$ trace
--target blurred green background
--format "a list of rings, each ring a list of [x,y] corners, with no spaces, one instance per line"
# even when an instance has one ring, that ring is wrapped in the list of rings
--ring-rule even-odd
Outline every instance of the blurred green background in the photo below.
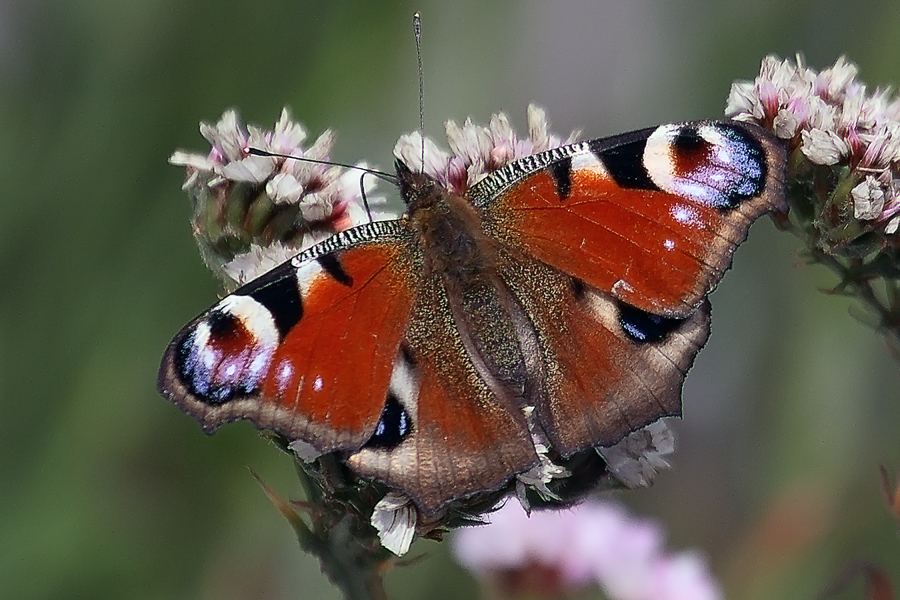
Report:
[[[5,0],[0,5],[0,281],[0,595],[4,598],[197,598],[240,599],[337,598],[315,561],[300,552],[289,528],[248,473],[250,466],[285,497],[300,494],[291,463],[245,423],[226,427],[211,438],[154,392],[159,357],[174,332],[217,298],[217,284],[200,263],[188,227],[189,203],[180,190],[184,172],[165,163],[174,148],[208,150],[196,127],[237,106],[246,121],[270,127],[286,104],[314,135],[329,126],[340,134],[334,158],[389,167],[394,139],[418,126],[416,59],[409,18],[416,9],[423,14],[427,133],[440,138],[445,118],[482,121],[503,109],[523,132],[528,102],[544,105],[558,134],[578,128],[593,138],[662,122],[720,116],[732,79],[753,77],[764,54],[802,52],[820,69],[847,52],[870,85],[900,84],[900,13],[896,0],[820,1],[727,0],[513,1],[394,2],[101,0]],[[900,590],[900,537],[881,496],[877,466],[900,467],[900,371],[875,335],[847,315],[848,301],[819,292],[836,282],[823,268],[805,267],[797,254],[798,243],[765,220],[758,222],[714,298],[713,337],[688,379],[675,466],[651,489],[618,496],[638,513],[658,518],[668,530],[670,549],[701,548],[731,599],[814,598],[850,561],[864,557],[884,567]],[[420,541],[412,551],[429,557],[387,575],[391,598],[472,598],[478,586],[449,559],[448,545]],[[859,581],[838,597],[863,598]]]

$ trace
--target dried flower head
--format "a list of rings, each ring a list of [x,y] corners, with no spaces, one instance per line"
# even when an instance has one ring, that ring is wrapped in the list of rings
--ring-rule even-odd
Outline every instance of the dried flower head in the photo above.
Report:
[[[543,109],[533,104],[528,107],[527,115],[529,134],[527,138],[519,138],[506,115],[501,113],[492,116],[488,127],[475,124],[468,118],[462,126],[451,120],[447,121],[445,129],[450,151],[443,150],[433,141],[428,138],[424,139],[424,158],[421,132],[414,132],[401,136],[394,148],[394,156],[404,162],[415,172],[425,172],[457,195],[465,195],[470,187],[491,173],[520,158],[577,141],[580,132],[573,132],[565,139],[551,133],[549,129],[549,122]]]

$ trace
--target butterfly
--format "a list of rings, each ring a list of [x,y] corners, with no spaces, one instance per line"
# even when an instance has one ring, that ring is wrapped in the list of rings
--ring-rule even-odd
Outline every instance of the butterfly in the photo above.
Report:
[[[398,220],[370,222],[338,233],[236,290],[185,326],[165,351],[158,378],[159,391],[211,433],[226,422],[248,420],[260,429],[274,431],[316,456],[333,452],[358,476],[382,483],[408,497],[423,515],[436,515],[450,503],[500,489],[540,463],[540,442],[561,458],[613,443],[663,417],[680,415],[682,380],[711,331],[708,295],[723,276],[752,222],[767,211],[784,211],[785,149],[773,135],[754,125],[725,119],[666,125],[558,147],[510,162],[459,194],[398,158],[395,178],[408,212]]]

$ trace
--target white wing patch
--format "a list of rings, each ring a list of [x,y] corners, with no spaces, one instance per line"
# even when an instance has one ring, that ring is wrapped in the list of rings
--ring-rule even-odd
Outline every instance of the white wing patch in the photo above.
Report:
[[[576,154],[571,157],[571,171],[585,170],[593,172],[601,176],[606,179],[610,179],[611,177],[608,171],[601,161],[590,151]]]
[[[314,259],[300,262],[295,259],[296,276],[301,299],[307,297],[316,278],[323,274],[324,270],[319,261]]]

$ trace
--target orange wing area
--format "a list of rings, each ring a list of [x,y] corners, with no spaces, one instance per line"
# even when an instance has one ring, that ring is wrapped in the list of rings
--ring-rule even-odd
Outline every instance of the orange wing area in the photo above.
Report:
[[[359,447],[372,435],[383,408],[394,361],[408,320],[415,293],[409,269],[400,268],[405,264],[402,244],[371,244],[334,253],[344,272],[353,280],[350,285],[339,281],[323,270],[313,275],[303,296],[303,315],[275,351],[269,372],[262,386],[261,402],[274,404],[272,429],[290,431],[292,437],[300,437],[311,442],[322,452]],[[260,426],[267,426],[261,414]]]
[[[702,308],[694,313],[677,332],[658,344],[643,345],[627,339],[612,322],[615,317],[616,305],[596,292],[588,292],[584,301],[567,305],[558,317],[565,320],[568,334],[565,338],[547,330],[549,353],[558,364],[559,371],[555,381],[556,389],[540,412],[541,419],[550,434],[555,448],[565,455],[594,445],[608,446],[664,416],[680,416],[682,384],[686,373],[707,338],[709,330],[709,311]]]
[[[642,310],[669,317],[688,316],[728,269],[733,248],[744,238],[752,218],[741,211],[724,212],[666,192],[623,188],[603,173],[588,169],[575,169],[571,175],[571,190],[567,199],[560,198],[554,181],[547,171],[540,171],[523,179],[500,196],[488,211],[488,227],[492,234],[542,261],[576,277]]]

